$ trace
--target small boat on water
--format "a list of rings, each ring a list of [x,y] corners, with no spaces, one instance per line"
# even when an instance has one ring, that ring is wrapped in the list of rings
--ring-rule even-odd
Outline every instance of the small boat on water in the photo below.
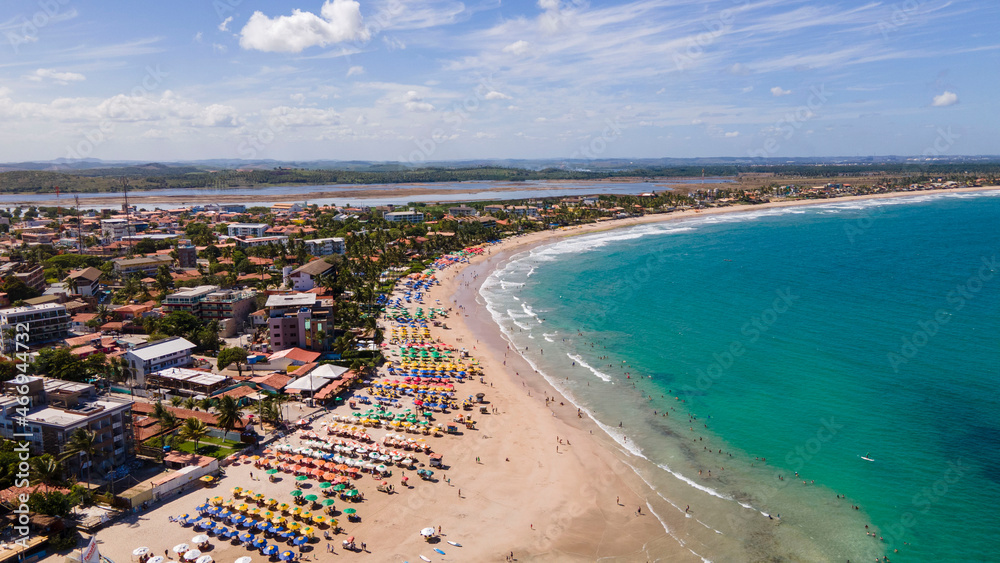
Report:
[[[874,459],[870,457],[870,452],[868,452],[864,455],[866,456],[862,456],[861,459],[872,462],[876,461]]]

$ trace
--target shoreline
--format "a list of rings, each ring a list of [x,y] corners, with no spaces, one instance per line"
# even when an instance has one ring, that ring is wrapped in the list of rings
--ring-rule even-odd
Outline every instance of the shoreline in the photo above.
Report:
[[[598,478],[602,484],[595,489],[608,496],[617,487],[629,490],[627,508],[615,507],[614,499],[599,499],[589,504],[578,497],[581,490],[588,491],[595,476],[567,476],[560,493],[547,494],[557,506],[566,506],[574,516],[569,519],[566,532],[550,544],[549,552],[533,554],[542,561],[557,553],[560,561],[601,546],[581,537],[581,529],[602,530],[613,530],[623,517],[636,520],[633,502],[646,503],[650,497],[658,494],[635,470],[616,456],[629,455],[615,440],[601,432],[595,438],[592,431],[600,428],[589,416],[581,420],[572,416],[572,401],[565,407],[549,406],[538,395],[563,398],[561,392],[533,373],[531,366],[518,355],[507,355],[507,367],[497,366],[516,391],[518,382],[531,396],[523,395],[522,403],[554,419],[552,432],[585,440],[612,457],[602,457],[606,473]],[[838,202],[945,194],[952,192],[996,191],[997,187],[946,190],[932,190],[814,200],[800,200],[757,205],[746,205],[657,215],[539,232],[508,239],[490,248],[489,254],[474,258],[460,270],[449,269],[447,278],[439,275],[447,298],[442,300],[446,305],[463,306],[465,313],[453,321],[449,319],[452,330],[441,336],[451,343],[477,342],[476,354],[486,366],[487,358],[495,364],[506,355],[507,342],[480,300],[479,289],[492,271],[508,262],[514,255],[570,237],[665,221],[686,219],[711,214],[753,211],[765,208],[831,204]],[[668,515],[663,523],[647,517],[655,526],[644,525],[638,531],[632,523],[633,546],[642,546],[643,553],[630,552],[627,542],[620,553],[601,555],[619,560],[641,559],[643,554],[655,559],[661,556],[683,560],[712,558],[717,550],[724,553],[741,552],[740,546],[731,545],[732,539],[706,538],[704,531],[692,530],[683,517]],[[695,552],[688,545],[692,539],[709,547],[706,553]],[[521,544],[530,545],[532,538],[530,531],[515,536]],[[683,545],[671,532],[679,530],[692,534],[685,537]],[[607,515],[608,510],[623,513],[612,516]],[[532,400],[540,401],[536,407],[531,405]],[[573,448],[581,449],[575,440]],[[673,491],[665,491],[669,498]]]

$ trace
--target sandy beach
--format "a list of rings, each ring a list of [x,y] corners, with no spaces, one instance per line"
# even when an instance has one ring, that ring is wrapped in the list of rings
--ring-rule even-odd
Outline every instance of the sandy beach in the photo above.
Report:
[[[345,532],[331,540],[337,555],[327,553],[323,535],[302,557],[326,561],[419,561],[422,554],[433,561],[504,561],[512,551],[517,561],[678,561],[729,560],[747,553],[740,540],[698,523],[661,499],[673,497],[682,508],[694,492],[683,484],[675,491],[653,492],[626,462],[627,454],[589,419],[556,392],[508,347],[486,310],[477,300],[479,287],[491,271],[518,252],[562,238],[609,229],[723,213],[799,205],[838,203],[861,199],[922,196],[940,193],[999,189],[990,187],[899,193],[730,207],[647,216],[542,232],[507,239],[466,263],[447,268],[436,275],[441,283],[426,294],[423,307],[455,308],[445,322],[449,329],[432,327],[432,337],[467,350],[480,361],[486,375],[483,382],[469,380],[456,389],[459,397],[482,392],[498,414],[476,415],[477,429],[429,440],[435,452],[443,454],[446,467],[429,482],[412,477],[404,487],[398,467],[390,479],[397,493],[389,495],[375,491],[376,481],[367,475],[357,483],[366,500],[355,505],[362,520],[354,524],[339,516]],[[231,487],[242,486],[287,501],[294,482],[286,475],[276,483],[249,478],[265,476],[250,464],[230,465],[219,485],[161,503],[97,533],[102,554],[119,563],[133,560],[132,549],[147,545],[155,555],[190,540],[198,532],[168,521],[168,517],[193,512],[197,505],[218,494],[228,498]],[[261,562],[266,558],[241,546],[213,538],[210,553],[216,561],[230,562],[246,554]],[[775,525],[766,518],[743,520],[748,535],[771,537]],[[298,411],[294,416],[315,415],[312,428],[317,430],[321,421],[352,412],[346,404],[331,411]],[[349,534],[366,543],[368,553],[343,552],[339,542]],[[431,546],[419,535],[420,528],[441,526],[441,542]],[[63,558],[51,555],[46,561],[55,563]],[[438,546],[446,556],[431,550]]]

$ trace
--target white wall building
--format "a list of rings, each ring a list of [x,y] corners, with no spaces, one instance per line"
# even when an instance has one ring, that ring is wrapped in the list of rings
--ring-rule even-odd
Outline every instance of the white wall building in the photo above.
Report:
[[[192,365],[191,353],[196,348],[194,344],[181,337],[174,337],[141,345],[129,350],[125,355],[126,360],[132,372],[137,387],[146,388],[146,375],[173,367],[186,367]]]
[[[229,237],[264,237],[269,225],[262,223],[230,223],[227,228]]]

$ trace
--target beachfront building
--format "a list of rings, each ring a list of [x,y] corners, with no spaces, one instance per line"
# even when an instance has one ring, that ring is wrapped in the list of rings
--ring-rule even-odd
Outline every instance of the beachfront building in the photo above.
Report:
[[[346,248],[345,239],[340,237],[330,237],[332,238],[313,239],[303,241],[309,254],[313,256],[325,256],[334,254],[338,254],[342,255],[346,253]]]
[[[173,367],[187,367],[193,364],[191,354],[197,346],[181,337],[174,337],[140,345],[126,352],[125,357],[137,387],[146,388],[146,379],[149,374]]]
[[[265,223],[232,223],[227,226],[227,232],[230,237],[239,237],[243,238],[252,237],[264,237],[269,225]]]
[[[292,293],[294,294],[271,295],[266,302],[268,317],[269,343],[272,351],[278,351],[296,347],[317,351],[328,351],[335,336],[333,325],[333,306],[331,302],[317,300],[317,295],[313,293]]]
[[[64,453],[66,444],[74,431],[81,428],[95,434],[96,454],[90,459],[83,455],[69,457],[63,462],[71,473],[86,477],[89,468],[92,477],[100,479],[117,466],[123,465],[134,456],[131,408],[134,402],[107,396],[99,396],[93,385],[43,377],[29,376],[26,383],[7,382],[3,384],[3,394],[0,398],[0,435],[6,438],[29,443],[32,455],[48,453],[58,458]],[[26,415],[19,410],[22,386],[26,387],[31,401]],[[22,415],[28,424],[26,429],[20,425]],[[15,433],[28,435],[15,437]]]
[[[322,259],[318,259],[310,262],[292,271],[288,276],[288,282],[295,291],[307,291],[315,288],[315,279],[328,273],[334,270],[334,266]]]
[[[416,211],[411,207],[408,211],[399,211],[385,212],[382,217],[388,222],[420,223],[424,221],[424,214]]]
[[[302,205],[295,203],[276,203],[271,205],[271,212],[277,215],[284,214],[297,213],[303,211]]]
[[[42,304],[0,309],[0,349],[6,354],[10,354],[18,350],[17,342],[33,347],[42,344],[66,338],[69,333],[71,318],[64,304],[47,303]],[[19,340],[18,334],[22,335]]]
[[[168,255],[150,255],[131,259],[123,258],[112,260],[116,272],[122,277],[128,277],[134,275],[139,275],[151,277],[156,275],[160,266],[165,265],[169,267],[173,263],[173,259]]]
[[[105,243],[117,240],[121,240],[123,237],[136,234],[137,229],[135,224],[130,222],[125,219],[106,219],[101,221],[101,235]]]
[[[197,253],[195,245],[183,242],[176,247],[176,249],[178,256],[178,267],[182,269],[190,269],[197,268]]]
[[[164,396],[171,395],[186,397],[209,397],[231,384],[233,379],[223,375],[185,368],[168,368],[147,375],[147,389],[159,389]]]

